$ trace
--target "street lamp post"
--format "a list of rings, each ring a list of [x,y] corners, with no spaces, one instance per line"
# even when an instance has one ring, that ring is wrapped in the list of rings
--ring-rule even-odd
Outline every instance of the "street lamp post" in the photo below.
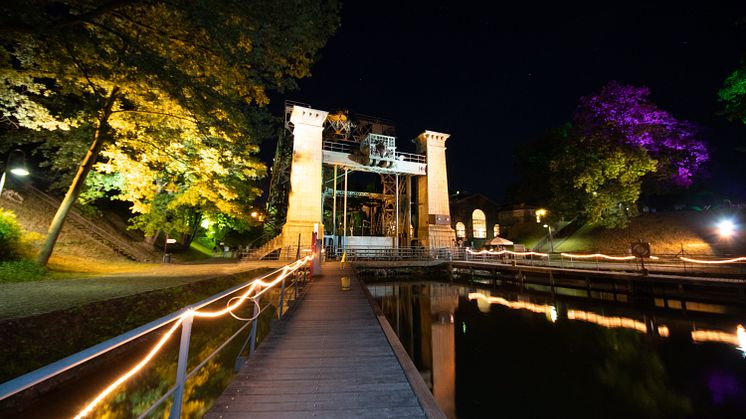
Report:
[[[25,156],[21,150],[14,150],[8,157],[5,168],[0,179],[0,195],[2,195],[6,179],[6,175],[8,171],[17,176],[22,177],[29,175],[29,172],[26,166],[25,161]]]
[[[542,221],[542,217],[543,217],[547,216],[548,212],[546,209],[539,209],[535,211],[536,218],[536,222],[539,223]],[[554,252],[553,242],[552,231],[551,225],[547,224],[543,224],[543,227],[548,229],[549,240],[550,246],[550,252]]]
[[[549,240],[550,246],[550,252],[554,253],[553,243],[552,230],[551,225],[547,224],[544,224],[544,227],[548,229]]]

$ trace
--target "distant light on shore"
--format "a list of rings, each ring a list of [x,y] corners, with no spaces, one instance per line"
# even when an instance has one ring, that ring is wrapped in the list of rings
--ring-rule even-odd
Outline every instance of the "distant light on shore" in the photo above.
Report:
[[[736,228],[734,224],[731,220],[721,220],[717,226],[718,230],[718,234],[722,237],[727,238],[732,236],[735,234]]]

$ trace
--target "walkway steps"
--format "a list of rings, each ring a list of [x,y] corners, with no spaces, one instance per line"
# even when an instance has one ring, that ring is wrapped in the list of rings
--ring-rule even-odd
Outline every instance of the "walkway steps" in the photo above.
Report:
[[[313,281],[306,295],[282,321],[275,323],[269,336],[258,348],[251,360],[245,365],[207,415],[206,418],[306,418],[310,417],[341,418],[427,417],[364,292],[362,283],[353,277],[351,291],[340,291],[339,278],[343,275],[353,276],[351,270],[344,272],[334,269],[335,264],[325,264],[324,277]]]

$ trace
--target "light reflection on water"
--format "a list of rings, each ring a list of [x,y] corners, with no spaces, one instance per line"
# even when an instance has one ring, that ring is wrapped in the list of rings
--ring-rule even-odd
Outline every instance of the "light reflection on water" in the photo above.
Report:
[[[450,417],[654,417],[746,417],[746,332],[741,324],[746,307],[724,307],[700,312],[684,311],[654,302],[633,304],[627,296],[606,301],[518,292],[514,290],[482,289],[434,282],[422,283],[405,282],[368,285],[444,412]]]

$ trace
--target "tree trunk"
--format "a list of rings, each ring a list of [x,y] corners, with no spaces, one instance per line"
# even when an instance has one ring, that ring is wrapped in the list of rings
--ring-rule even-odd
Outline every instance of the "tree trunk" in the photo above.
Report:
[[[151,236],[145,238],[145,242],[150,245],[153,246],[155,246],[155,244],[161,233],[160,229]]]
[[[193,210],[189,210],[188,215],[187,214],[188,219],[187,223],[190,227],[189,232],[182,234],[180,243],[184,249],[188,249],[195,238],[200,226],[199,222],[200,222],[202,217],[201,212]]]
[[[106,102],[93,135],[93,141],[74,178],[67,193],[64,198],[55,216],[50,225],[47,237],[43,245],[37,258],[38,265],[46,266],[51,255],[67,215],[73,205],[78,199],[86,178],[96,160],[101,149],[106,140],[106,136],[104,132],[106,130],[108,119],[111,115],[113,106],[119,91],[119,87],[114,87],[111,92]]]

